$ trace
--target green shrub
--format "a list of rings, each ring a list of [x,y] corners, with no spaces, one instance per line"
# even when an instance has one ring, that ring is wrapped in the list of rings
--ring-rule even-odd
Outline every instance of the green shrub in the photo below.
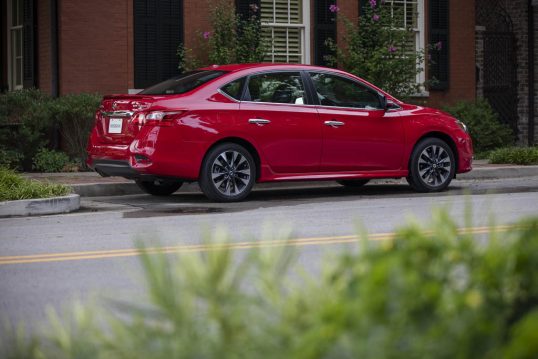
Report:
[[[101,99],[100,95],[88,94],[67,95],[54,99],[37,90],[32,89],[9,92],[0,96],[0,151],[19,154],[15,156],[10,155],[14,160],[9,163],[9,167],[21,169],[28,171],[32,170],[34,158],[40,148],[51,147],[50,140],[59,129],[61,135],[61,139],[67,153],[72,159],[76,159],[85,168],[86,147],[89,134],[94,123],[94,115]]]
[[[10,158],[14,160],[9,163],[10,168],[18,168],[26,170],[31,170],[32,166],[32,160],[38,149],[46,145],[48,141],[53,124],[49,109],[52,99],[40,91],[35,89],[25,89],[6,93],[0,95],[0,150],[9,153]]]
[[[22,159],[23,159],[23,155],[17,151],[15,150],[6,149],[0,148],[0,167],[7,168],[15,169],[19,169],[20,164]]]
[[[57,98],[52,104],[50,110],[53,115],[55,121],[59,124],[61,136],[65,150],[69,157],[78,161],[81,167],[86,168],[85,160],[87,155],[86,148],[88,141],[89,135],[95,123],[95,113],[99,106],[102,96],[95,94],[84,94],[68,95]]]
[[[66,194],[70,193],[70,189],[65,186],[57,184],[51,184],[28,180],[10,170],[4,168],[0,168],[0,201],[27,199],[42,198],[46,198],[66,195]]]
[[[327,45],[336,55],[327,57],[329,62],[332,66],[340,66],[347,71],[361,77],[397,97],[408,97],[415,94],[420,93],[423,85],[416,82],[417,75],[423,71],[424,59],[424,50],[418,51],[411,50],[409,46],[410,40],[415,36],[412,27],[402,28],[404,15],[403,8],[394,5],[390,2],[372,2],[364,8],[364,12],[360,17],[358,23],[351,21],[342,15],[338,15],[338,19],[343,21],[346,30],[343,41],[338,41],[337,45],[330,39]],[[337,11],[338,7],[333,9]]]
[[[34,164],[34,169],[40,172],[61,172],[70,162],[69,156],[63,152],[51,150],[45,148],[41,148],[37,153],[33,160]]]
[[[533,165],[538,164],[538,147],[509,147],[505,148],[500,148],[492,151],[488,154],[488,158],[490,163],[499,164],[508,164],[529,165]]]
[[[71,318],[63,322],[53,315],[45,337],[24,346],[16,339],[15,351],[45,358],[410,358],[498,358],[537,357],[538,299],[538,218],[526,221],[504,232],[491,231],[486,241],[460,232],[455,222],[444,212],[434,212],[434,222],[426,228],[411,224],[399,230],[394,239],[382,242],[362,240],[358,249],[326,260],[317,273],[309,274],[294,265],[294,255],[290,247],[273,247],[269,250],[257,249],[235,254],[222,239],[209,243],[202,253],[187,251],[177,257],[145,253],[142,258],[150,305],[139,303],[119,303],[110,310],[96,311],[76,306]]]
[[[480,99],[475,102],[477,103],[461,101],[453,106],[445,107],[444,110],[448,112],[466,124],[473,140],[473,144],[475,152],[480,152],[489,151],[504,146],[509,146],[513,144],[515,139],[513,132],[510,127],[500,122],[499,117],[485,99]]]
[[[225,0],[218,0],[212,3],[209,14],[211,28],[199,34],[201,47],[197,53],[201,56],[194,56],[192,49],[185,48],[181,43],[178,47],[177,54],[179,62],[178,67],[180,71],[189,70],[199,67],[204,64],[217,64],[246,63],[263,62],[269,44],[263,39],[261,22],[257,5],[252,4],[250,10],[250,16],[245,18],[238,14],[232,2]]]

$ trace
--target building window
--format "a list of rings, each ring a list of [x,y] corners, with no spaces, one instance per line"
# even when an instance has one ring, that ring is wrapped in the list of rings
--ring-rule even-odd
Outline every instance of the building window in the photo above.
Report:
[[[22,0],[9,0],[8,3],[8,82],[9,90],[23,89],[23,7]]]
[[[310,10],[310,0],[261,0],[261,19],[264,36],[268,41],[270,49],[266,57],[266,61],[274,62],[297,63],[310,63],[310,28],[309,24]]]
[[[423,50],[425,45],[424,34],[424,0],[388,0],[386,3],[391,6],[393,16],[398,16],[397,23],[401,25],[402,29],[412,28],[413,34],[409,40],[408,47],[409,51],[419,51]],[[417,76],[417,83],[421,84],[425,82],[425,74],[423,70]]]
[[[412,28],[413,35],[409,38],[408,47],[409,51],[419,51],[423,50],[425,46],[424,9],[424,0],[386,0],[384,6],[390,6],[393,18],[397,16],[396,21],[400,28],[403,29]],[[416,79],[417,83],[423,84],[425,81],[425,75],[423,71],[418,74]],[[360,7],[361,11],[366,6],[370,6],[369,0],[361,0]],[[417,66],[422,66],[421,64],[417,64]]]

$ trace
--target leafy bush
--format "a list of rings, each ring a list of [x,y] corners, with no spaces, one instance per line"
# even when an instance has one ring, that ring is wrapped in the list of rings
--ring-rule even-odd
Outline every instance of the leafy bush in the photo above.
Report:
[[[473,140],[473,144],[475,152],[482,152],[492,150],[504,146],[508,146],[514,144],[514,134],[510,127],[500,122],[499,117],[485,99],[478,99],[476,103],[463,101],[449,107],[443,109],[448,112],[466,124]]]
[[[10,92],[0,95],[0,147],[1,159],[7,157],[12,160],[2,162],[13,168],[31,170],[33,165],[33,160],[38,150],[44,147],[51,147],[50,140],[56,131],[60,131],[65,150],[70,157],[79,161],[81,166],[85,166],[86,147],[89,134],[94,123],[94,115],[101,99],[99,95],[87,94],[69,95],[53,99],[38,90],[31,89]]]
[[[262,35],[262,30],[258,7],[253,3],[250,7],[250,13],[249,17],[243,17],[237,13],[233,3],[227,0],[219,0],[210,5],[210,16],[211,31],[205,31],[200,34],[201,56],[194,56],[192,49],[185,48],[182,44],[178,47],[177,53],[179,61],[178,68],[182,71],[199,67],[204,64],[219,64],[244,63],[263,62],[268,46]]]
[[[54,117],[54,120],[59,124],[61,136],[65,150],[70,157],[77,160],[84,169],[86,167],[85,162],[87,154],[86,149],[89,135],[95,122],[95,113],[99,106],[102,96],[95,94],[89,94],[84,93],[80,94],[63,96],[58,98],[53,102],[50,110]]]
[[[233,253],[222,239],[209,243],[203,253],[185,253],[174,259],[152,250],[141,256],[151,305],[116,303],[115,309],[98,312],[77,306],[65,325],[54,315],[48,330],[50,335],[21,347],[21,340],[13,340],[14,349],[31,357],[58,358],[347,358],[513,358],[538,356],[538,304],[538,219],[528,220],[506,232],[491,232],[487,241],[462,233],[445,212],[435,212],[433,223],[425,229],[413,223],[399,230],[394,239],[385,242],[361,241],[359,251],[349,251],[325,262],[320,273],[308,274],[293,265],[294,256],[289,247],[274,247],[270,250],[251,250],[246,253]]]
[[[42,198],[46,198],[66,195],[66,194],[70,193],[70,189],[64,185],[43,183],[25,179],[11,170],[0,168],[0,201],[27,199]]]
[[[0,150],[10,158],[7,164],[12,168],[18,168],[26,170],[30,170],[32,166],[32,159],[35,155],[38,149],[47,144],[50,131],[52,127],[52,119],[48,110],[52,99],[48,96],[36,89],[25,89],[10,92],[0,95]]]
[[[538,147],[509,147],[505,148],[500,148],[492,151],[488,154],[488,158],[490,163],[499,164],[508,164],[529,165],[533,165],[538,164]]]
[[[358,24],[353,22],[343,16],[338,16],[344,23],[346,31],[342,47],[329,40],[328,45],[334,52],[335,56],[328,56],[329,63],[333,66],[339,65],[345,70],[363,78],[397,97],[407,97],[420,92],[423,85],[416,82],[417,75],[423,71],[424,51],[414,51],[409,49],[409,43],[414,33],[411,27],[402,29],[403,9],[388,2],[371,0],[369,6],[364,7],[364,13],[360,16]],[[338,7],[332,5],[330,11],[338,11]]]
[[[34,158],[34,167],[37,171],[50,173],[51,172],[61,172],[70,162],[69,156],[63,152],[56,151],[43,148],[39,150]]]

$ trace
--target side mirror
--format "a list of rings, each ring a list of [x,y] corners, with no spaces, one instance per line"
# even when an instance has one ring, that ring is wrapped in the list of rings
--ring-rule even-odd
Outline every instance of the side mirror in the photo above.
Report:
[[[379,98],[381,109],[385,110],[385,112],[388,108],[387,105],[387,101],[386,96],[380,93],[377,94],[379,94]]]

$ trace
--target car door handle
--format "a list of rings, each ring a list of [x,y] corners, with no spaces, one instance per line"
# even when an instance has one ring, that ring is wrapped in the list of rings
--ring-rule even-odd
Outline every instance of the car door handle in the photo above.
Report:
[[[330,121],[325,121],[324,124],[331,127],[336,128],[344,125],[345,123],[341,121],[338,121],[332,120]]]
[[[271,122],[270,120],[262,119],[250,119],[247,121],[251,124],[255,124],[259,126],[262,126],[270,123]]]

